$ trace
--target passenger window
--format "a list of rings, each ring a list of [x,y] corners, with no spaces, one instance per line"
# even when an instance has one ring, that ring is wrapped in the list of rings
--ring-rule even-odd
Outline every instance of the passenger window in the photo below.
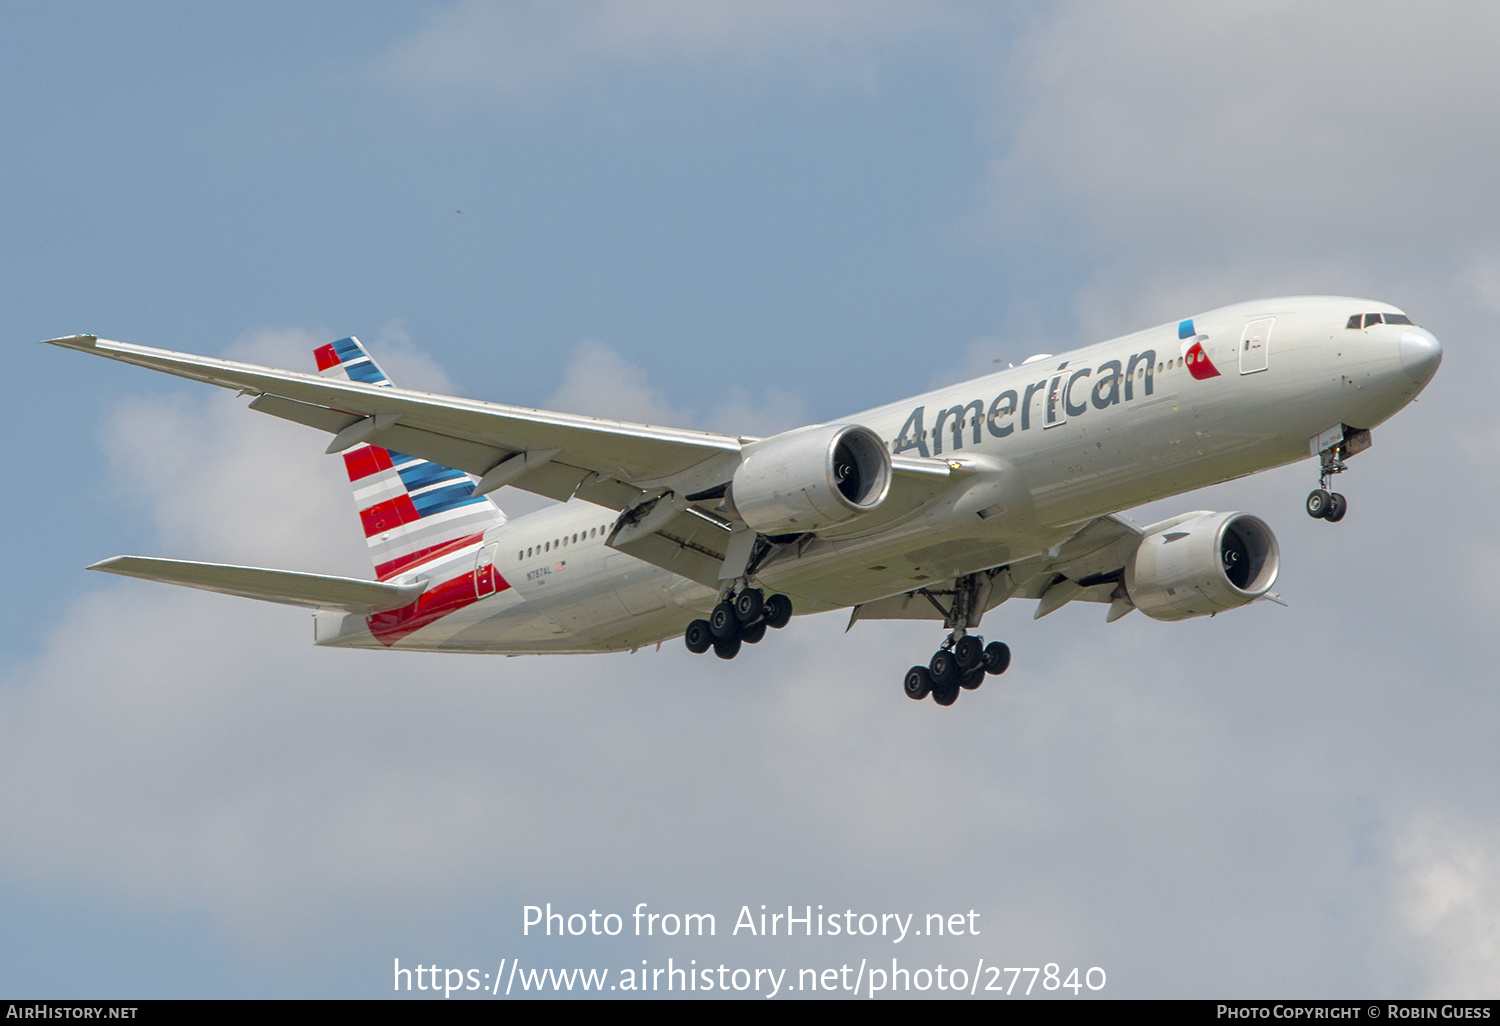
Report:
[[[1362,316],[1361,314],[1355,314],[1350,317],[1346,325],[1346,329],[1357,329],[1361,328]]]
[[[1384,315],[1384,322],[1388,324],[1407,325],[1414,324],[1408,316],[1401,314],[1392,314],[1388,313]]]
[[[544,543],[543,551],[545,552],[550,551],[550,543]]]
[[[1364,327],[1368,327],[1382,323],[1382,315],[1379,313],[1367,313],[1364,317]]]

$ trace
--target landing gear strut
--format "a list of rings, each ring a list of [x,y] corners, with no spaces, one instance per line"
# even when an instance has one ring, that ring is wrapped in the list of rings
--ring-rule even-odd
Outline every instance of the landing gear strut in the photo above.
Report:
[[[955,583],[951,605],[945,608],[934,595],[924,590],[923,594],[942,612],[950,634],[926,666],[912,666],[903,679],[904,694],[916,701],[931,695],[937,705],[949,706],[955,703],[961,690],[975,690],[982,684],[986,675],[1000,675],[1010,666],[1010,647],[999,641],[985,645],[981,636],[967,633],[970,627],[977,627],[993,588],[993,578],[988,572],[961,577]]]
[[[1369,446],[1369,432],[1356,432],[1349,430],[1350,436],[1319,452],[1320,464],[1319,487],[1310,492],[1306,501],[1306,511],[1311,517],[1332,522],[1339,522],[1347,512],[1348,502],[1344,495],[1329,490],[1332,477],[1347,470],[1345,458]],[[1351,442],[1362,442],[1362,445],[1351,446]]]
[[[758,588],[743,588],[736,594],[728,596],[715,606],[708,619],[696,619],[689,624],[684,637],[686,648],[698,655],[712,648],[719,659],[732,659],[740,652],[742,644],[756,644],[763,639],[768,628],[784,628],[790,621],[792,614],[792,602],[786,595],[776,594],[767,597]]]

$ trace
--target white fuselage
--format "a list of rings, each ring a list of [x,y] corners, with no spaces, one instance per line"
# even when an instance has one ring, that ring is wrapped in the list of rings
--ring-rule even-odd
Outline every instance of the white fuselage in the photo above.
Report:
[[[1399,411],[1425,386],[1435,368],[1436,341],[1422,329],[1395,323],[1347,328],[1350,316],[1371,311],[1400,313],[1384,303],[1336,297],[1295,297],[1240,304],[1025,364],[846,418],[879,434],[894,455],[959,460],[968,468],[933,498],[893,518],[874,513],[828,530],[757,572],[758,584],[791,597],[798,613],[851,606],[1032,556],[1059,543],[1092,518],[1311,456],[1309,440],[1338,425],[1369,429]],[[641,647],[678,635],[717,601],[717,591],[606,545],[616,512],[577,499],[509,522],[487,533],[480,557],[499,572],[494,591],[395,641],[391,648],[515,653],[605,651]],[[383,648],[357,616],[320,612],[316,631],[319,644]],[[474,556],[424,569],[436,581],[474,572]]]

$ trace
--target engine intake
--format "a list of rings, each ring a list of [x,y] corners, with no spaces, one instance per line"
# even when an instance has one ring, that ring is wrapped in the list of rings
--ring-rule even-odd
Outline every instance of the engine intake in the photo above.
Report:
[[[867,427],[847,425],[819,425],[786,433],[756,443],[737,468],[726,496],[732,509],[755,531],[769,535],[809,532],[854,519],[879,507],[887,495],[891,480],[891,461],[882,439]]]
[[[1148,531],[1126,567],[1124,585],[1131,601],[1148,616],[1158,620],[1180,620],[1238,607],[1262,597],[1273,585],[1279,570],[1279,546],[1269,526],[1256,516],[1232,513],[1206,513]]]

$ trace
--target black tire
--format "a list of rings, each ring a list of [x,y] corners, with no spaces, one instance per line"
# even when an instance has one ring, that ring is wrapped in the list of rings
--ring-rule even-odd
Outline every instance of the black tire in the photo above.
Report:
[[[741,640],[738,636],[725,639],[718,639],[713,644],[713,649],[718,657],[726,660],[733,659],[739,652],[741,648]]]
[[[992,675],[999,675],[1004,673],[1009,667],[1011,660],[1011,653],[1009,647],[1005,643],[996,641],[989,644],[984,650],[983,661],[986,672]]]
[[[713,645],[714,639],[708,621],[701,619],[696,619],[689,624],[684,636],[686,647],[695,654],[705,653]]]
[[[906,674],[903,684],[904,692],[908,698],[919,701],[927,697],[932,691],[931,677],[926,666],[912,666]]]
[[[767,631],[767,625],[762,621],[751,626],[742,628],[739,637],[746,644],[755,644],[759,642],[764,638]]]
[[[1331,494],[1331,499],[1328,510],[1324,518],[1330,522],[1335,523],[1343,519],[1348,507],[1347,499],[1341,494],[1336,492]]]
[[[712,611],[708,621],[712,635],[716,639],[722,640],[737,637],[741,625],[735,615],[733,607],[729,602],[721,602]]]
[[[1306,500],[1306,510],[1309,516],[1316,518],[1326,518],[1330,509],[1332,501],[1332,496],[1327,490],[1320,488],[1311,491]]]
[[[956,683],[945,688],[940,689],[935,687],[932,692],[932,697],[935,703],[941,706],[950,706],[955,703],[959,695],[961,689]]]
[[[971,691],[979,688],[984,681],[986,674],[985,667],[981,664],[962,674],[959,680],[959,686],[963,689]]]
[[[931,677],[934,693],[941,689],[956,686],[959,673],[957,665],[951,652],[939,649],[932,657],[929,664],[929,672]]]
[[[774,594],[763,601],[763,615],[766,622],[770,627],[777,629],[784,628],[789,623],[793,613],[792,602],[786,595]]]
[[[961,673],[969,671],[980,664],[983,658],[983,644],[981,639],[967,634],[957,642],[952,650],[958,668]]]
[[[754,622],[760,617],[764,603],[764,597],[762,592],[756,589],[747,589],[739,594],[734,601],[734,613],[742,624],[748,624]]]

